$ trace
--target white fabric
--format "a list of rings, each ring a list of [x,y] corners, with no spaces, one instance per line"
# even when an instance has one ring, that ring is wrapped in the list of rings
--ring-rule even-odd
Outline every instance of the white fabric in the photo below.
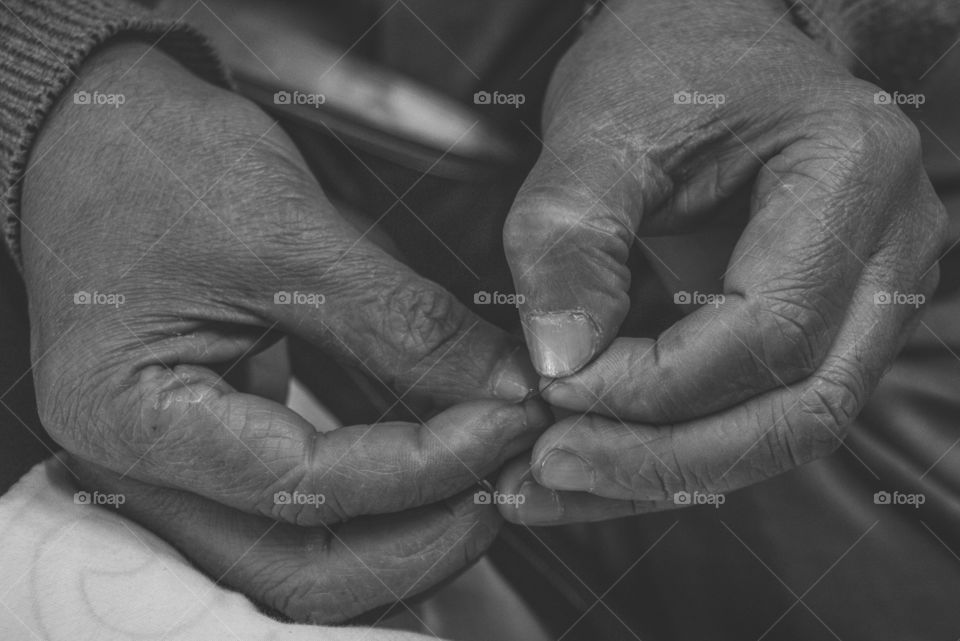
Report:
[[[34,468],[0,500],[0,640],[88,641],[207,641],[220,639],[238,641],[310,640],[315,641],[419,641],[429,638],[417,634],[359,628],[333,628],[282,624],[264,616],[243,596],[220,587],[189,565],[179,553],[148,531],[105,508],[74,504],[74,487],[66,470],[53,459]]]

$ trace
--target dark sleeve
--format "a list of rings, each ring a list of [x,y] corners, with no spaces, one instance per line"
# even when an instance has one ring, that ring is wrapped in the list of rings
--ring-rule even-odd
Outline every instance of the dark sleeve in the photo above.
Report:
[[[203,37],[183,23],[160,18],[134,3],[123,0],[4,0],[0,5],[0,205],[3,237],[12,257],[19,264],[19,217],[20,189],[30,151],[38,131],[58,98],[75,77],[81,64],[96,48],[115,37],[138,38],[163,50],[202,77],[219,84],[225,84],[225,75],[215,54]]]
[[[857,75],[888,89],[910,89],[916,87],[925,73],[955,45],[960,37],[960,0],[786,0],[791,9],[795,22],[811,37],[840,59]]]

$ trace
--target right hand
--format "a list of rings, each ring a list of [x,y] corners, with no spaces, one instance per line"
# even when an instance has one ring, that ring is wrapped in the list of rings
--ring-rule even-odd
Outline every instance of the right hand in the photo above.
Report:
[[[556,68],[544,103],[544,150],[519,193],[505,226],[505,249],[523,305],[523,323],[536,367],[551,383],[542,398],[576,415],[558,421],[539,438],[530,461],[514,464],[501,475],[501,492],[529,487],[521,509],[504,512],[531,525],[605,519],[671,506],[678,492],[726,493],[768,479],[836,451],[851,423],[920,321],[921,307],[938,286],[938,259],[947,247],[946,214],[925,173],[918,130],[895,105],[882,103],[878,87],[858,79],[786,20],[782,1],[611,0]],[[632,289],[651,269],[630,257],[642,251],[668,284],[684,284],[679,274],[697,274],[714,304],[680,286],[674,302],[691,312],[652,338],[624,332],[624,319],[646,314]],[[675,253],[653,252],[646,237],[671,236]],[[722,231],[707,239],[707,252],[677,235]]]
[[[475,559],[492,540],[500,522],[493,506],[475,505],[470,487],[530,446],[548,418],[536,402],[519,403],[537,381],[517,340],[472,315],[444,289],[412,272],[369,241],[333,209],[284,131],[251,102],[204,82],[154,48],[128,42],[106,48],[89,61],[42,128],[23,187],[21,237],[32,333],[32,361],[40,415],[45,428],[72,456],[70,466],[90,489],[126,493],[128,513],[173,543],[213,576],[298,620],[337,622],[431,586]],[[410,390],[460,403],[424,422],[349,426],[324,434],[279,403],[232,389],[222,378],[237,362],[275,342],[284,333],[300,337],[338,361],[359,367],[396,390],[399,406]],[[123,94],[123,105],[75,103],[79,91]],[[323,304],[275,304],[276,292],[323,294]],[[278,491],[325,497],[322,505],[282,504],[274,499]]]

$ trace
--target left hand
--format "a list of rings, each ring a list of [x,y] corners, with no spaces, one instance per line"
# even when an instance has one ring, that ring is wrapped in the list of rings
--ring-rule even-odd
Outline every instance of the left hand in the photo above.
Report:
[[[548,418],[536,402],[520,403],[531,386],[518,340],[476,317],[450,293],[385,253],[346,220],[327,198],[290,138],[257,105],[197,78],[162,51],[144,42],[120,41],[101,48],[85,63],[40,130],[36,147],[42,158],[24,178],[22,205],[24,277],[29,300],[32,361],[38,413],[47,432],[75,458],[71,467],[89,490],[126,495],[123,511],[172,543],[208,574],[297,620],[337,622],[426,589],[461,570],[492,542],[501,521],[493,506],[474,502],[475,484],[531,445]],[[277,340],[283,332],[317,348],[329,361],[364,369],[403,407],[412,389],[448,408],[427,420],[367,421],[324,433],[280,402],[248,393],[224,379],[238,364]],[[70,100],[74,91],[126,96],[122,109]]]
[[[897,106],[877,104],[875,86],[855,78],[788,21],[783,3],[772,0],[655,0],[643,2],[612,0],[556,69],[544,109],[544,149],[516,201],[505,228],[505,244],[518,292],[527,298],[522,313],[528,345],[539,373],[556,381],[543,394],[550,404],[578,412],[542,434],[529,461],[516,461],[501,476],[500,491],[525,493],[524,506],[502,510],[509,519],[541,524],[611,518],[666,506],[678,491],[726,492],[765,479],[832,452],[916,323],[919,305],[935,289],[947,217],[923,170],[918,132]],[[654,339],[622,337],[622,323],[631,309],[629,255],[639,236],[673,235],[708,225],[738,196],[749,203],[749,221],[736,243],[722,281],[723,304],[700,307]],[[912,296],[907,304],[887,300],[897,293]]]

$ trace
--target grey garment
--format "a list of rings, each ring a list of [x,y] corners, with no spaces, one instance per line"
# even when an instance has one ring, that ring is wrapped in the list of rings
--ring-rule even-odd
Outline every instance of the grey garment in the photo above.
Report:
[[[19,267],[19,212],[21,185],[36,136],[54,105],[75,78],[82,63],[95,49],[107,41],[118,36],[135,38],[151,43],[173,56],[203,78],[219,84],[225,84],[225,75],[215,54],[202,37],[185,24],[157,18],[133,3],[120,0],[5,0],[0,7],[0,195],[0,202],[4,205],[2,230],[8,249]]]
[[[955,45],[960,34],[960,3],[955,0],[786,0],[792,11],[795,22],[810,36],[838,58],[858,76],[888,89],[913,89],[935,63]]]

